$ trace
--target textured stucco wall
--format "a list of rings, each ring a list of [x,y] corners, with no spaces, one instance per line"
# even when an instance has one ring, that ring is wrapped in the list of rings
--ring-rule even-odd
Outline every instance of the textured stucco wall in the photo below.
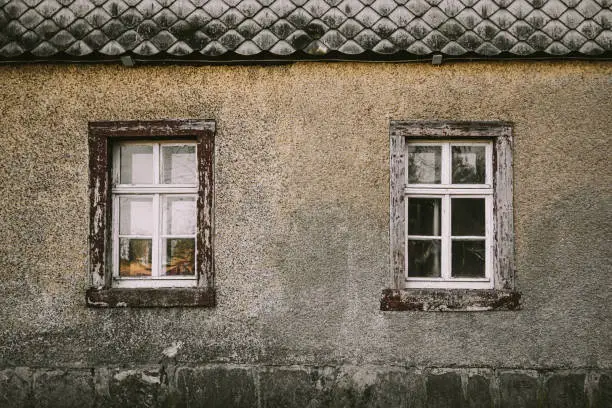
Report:
[[[156,364],[163,349],[178,340],[185,344],[177,357],[182,362],[253,364],[399,364],[409,366],[529,367],[533,368],[612,367],[612,315],[610,251],[612,67],[609,63],[483,63],[431,66],[426,64],[306,63],[272,67],[144,67],[129,69],[117,66],[0,66],[0,367],[21,366],[35,367]],[[515,124],[515,222],[519,290],[523,293],[524,310],[514,312],[468,313],[379,312],[380,289],[389,286],[389,246],[388,127],[391,119],[507,120]],[[214,310],[93,310],[85,307],[88,208],[87,185],[87,121],[158,118],[210,118],[217,121],[216,158],[215,256],[219,305]]]

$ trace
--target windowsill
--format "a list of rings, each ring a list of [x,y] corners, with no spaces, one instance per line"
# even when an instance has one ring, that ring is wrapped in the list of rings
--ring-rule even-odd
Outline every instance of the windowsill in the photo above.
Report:
[[[517,310],[521,308],[520,300],[521,296],[520,292],[489,289],[405,289],[401,290],[393,289],[383,289],[380,310],[385,311],[482,311],[505,310]]]
[[[165,289],[172,288],[197,288],[197,279],[192,276],[186,277],[181,277],[171,276],[173,277],[155,278],[148,278],[131,277],[118,279],[114,278],[112,282],[112,288],[124,288],[133,289],[142,288],[146,289],[159,288]]]
[[[102,289],[90,288],[86,293],[86,303],[88,307],[101,308],[130,307],[138,307],[142,308],[153,307],[159,308],[180,307],[215,307],[216,303],[215,293],[214,289],[204,288],[112,288]]]

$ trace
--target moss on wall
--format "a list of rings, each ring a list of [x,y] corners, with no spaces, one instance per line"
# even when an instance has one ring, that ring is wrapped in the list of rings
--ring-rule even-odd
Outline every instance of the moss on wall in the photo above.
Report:
[[[611,367],[610,234],[610,130],[612,126],[612,69],[609,63],[557,62],[446,64],[438,67],[422,64],[306,63],[278,66],[212,67],[28,66],[0,67],[0,278],[0,366],[84,366],[158,362],[164,347],[182,340],[181,361],[280,364],[402,364],[412,366],[563,367]],[[385,313],[378,311],[381,289],[390,285],[388,271],[389,162],[388,130],[391,119],[505,120],[515,123],[515,216],[519,289],[523,292],[524,310],[517,312],[481,313]],[[84,293],[89,284],[87,273],[87,121],[160,118],[210,118],[217,121],[216,158],[215,259],[217,271],[218,305],[214,310],[92,310],[84,307]]]

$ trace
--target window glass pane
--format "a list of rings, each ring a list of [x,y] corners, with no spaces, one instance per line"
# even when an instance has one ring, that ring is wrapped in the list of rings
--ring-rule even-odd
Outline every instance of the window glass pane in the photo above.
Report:
[[[452,184],[485,184],[485,146],[452,146]]]
[[[149,145],[122,145],[120,148],[120,184],[153,184],[153,147]]]
[[[441,181],[441,146],[420,146],[408,145],[408,183],[413,184],[439,184]]]
[[[485,198],[451,198],[452,216],[452,221],[451,234],[454,236],[485,236]]]
[[[440,231],[441,225],[441,198],[412,198],[411,196],[408,200],[408,235],[431,235],[438,236],[442,233]]]
[[[121,196],[119,199],[119,225],[120,235],[140,235],[151,236],[153,233],[153,200],[151,196]]]
[[[196,233],[196,198],[193,196],[168,196],[164,198],[163,213],[164,220],[163,225],[163,233],[166,235],[192,235]]]
[[[123,277],[130,276],[151,276],[152,264],[152,239],[142,239],[120,238],[119,243],[119,275]]]
[[[408,240],[408,277],[440,277],[440,240]]]
[[[164,255],[162,273],[164,275],[172,276],[181,275],[195,275],[195,239],[164,239],[163,241]]]
[[[196,149],[195,145],[172,146],[162,146],[162,183],[169,184],[193,184],[197,183],[196,153]]]
[[[462,241],[452,240],[452,277],[485,277],[485,240],[471,241]]]

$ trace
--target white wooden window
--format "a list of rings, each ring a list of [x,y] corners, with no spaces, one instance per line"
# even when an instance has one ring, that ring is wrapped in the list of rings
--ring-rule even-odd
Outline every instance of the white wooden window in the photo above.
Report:
[[[493,208],[492,141],[460,141],[446,140],[433,142],[426,140],[411,140],[405,144],[405,209],[405,288],[449,288],[482,289],[493,288]]]
[[[113,143],[112,193],[112,286],[122,288],[157,287],[188,287],[197,285],[196,252],[198,182],[196,142],[176,141],[135,141]]]
[[[383,289],[381,300],[381,311],[442,311],[519,310],[521,295],[515,288],[512,161],[512,127],[510,123],[494,121],[390,121],[390,287]]]

